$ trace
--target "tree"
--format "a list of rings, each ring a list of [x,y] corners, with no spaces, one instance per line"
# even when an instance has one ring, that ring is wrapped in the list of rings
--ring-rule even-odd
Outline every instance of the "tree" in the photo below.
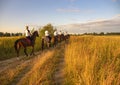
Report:
[[[10,37],[10,33],[7,33],[7,31],[4,35],[4,36],[9,37]]]
[[[102,32],[98,35],[104,35],[104,32]]]
[[[48,30],[50,35],[53,36],[54,31],[55,31],[54,27],[50,24],[45,25],[41,30],[40,28],[40,37],[44,36],[45,35],[45,31]]]
[[[0,32],[0,37],[4,36],[4,33],[2,32]]]

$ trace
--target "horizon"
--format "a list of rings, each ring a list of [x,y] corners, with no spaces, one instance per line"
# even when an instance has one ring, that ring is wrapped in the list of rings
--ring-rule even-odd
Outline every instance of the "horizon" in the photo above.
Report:
[[[96,0],[90,0],[92,1],[86,0],[10,0],[1,0],[0,3],[0,8],[1,12],[0,17],[0,32],[14,32],[12,33],[20,32],[24,33],[25,27],[26,25],[30,26],[30,30],[31,29],[34,27],[36,29],[49,23],[50,23],[54,26],[59,28],[56,29],[60,30],[64,30],[67,31],[71,33],[77,33],[94,32],[116,32],[114,31],[120,32],[120,9],[119,11],[120,5],[120,0],[105,0],[107,1],[101,0],[102,1]]]

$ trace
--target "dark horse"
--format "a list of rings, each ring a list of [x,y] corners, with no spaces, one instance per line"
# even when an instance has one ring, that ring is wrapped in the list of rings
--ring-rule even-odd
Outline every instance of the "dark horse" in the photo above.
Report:
[[[60,34],[62,35],[58,35],[58,42],[60,42],[65,40],[65,38],[64,34]]]
[[[68,34],[63,37],[65,37],[65,41],[69,39],[70,37],[70,35]]]
[[[48,48],[51,46],[51,37],[49,36],[45,36],[47,37],[42,37],[42,41],[41,39],[42,43],[41,41],[42,51],[46,45],[47,49]]]
[[[26,51],[28,49],[25,49],[29,46],[32,46],[32,50],[30,55],[32,55],[33,54],[34,56],[34,48],[36,37],[39,37],[38,32],[39,31],[35,31],[32,35],[31,37],[31,41],[27,38],[21,38],[15,41],[14,46],[15,49],[17,53],[17,57],[19,57],[19,52],[21,47],[24,47],[24,52],[27,57],[28,55]]]
[[[56,46],[58,43],[58,36],[53,36],[51,42],[52,40],[53,46],[53,47],[57,47]]]

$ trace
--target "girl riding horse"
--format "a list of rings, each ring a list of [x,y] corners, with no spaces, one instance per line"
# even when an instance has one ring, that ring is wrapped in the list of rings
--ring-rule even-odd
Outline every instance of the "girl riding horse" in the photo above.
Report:
[[[35,31],[31,36],[31,40],[30,40],[27,38],[21,38],[15,41],[14,46],[15,50],[17,54],[17,57],[19,57],[19,52],[21,47],[24,47],[24,52],[27,57],[28,55],[26,51],[28,46],[31,46],[32,48],[31,54],[29,55],[34,55],[34,48],[36,37],[39,37],[38,32],[39,31]]]

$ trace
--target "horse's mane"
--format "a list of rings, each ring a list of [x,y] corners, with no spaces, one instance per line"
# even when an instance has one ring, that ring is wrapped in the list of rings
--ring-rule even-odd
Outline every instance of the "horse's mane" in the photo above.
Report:
[[[31,34],[33,35],[39,31],[35,31]]]
[[[31,39],[34,39],[36,34],[38,34],[38,31],[34,31],[32,34]]]

